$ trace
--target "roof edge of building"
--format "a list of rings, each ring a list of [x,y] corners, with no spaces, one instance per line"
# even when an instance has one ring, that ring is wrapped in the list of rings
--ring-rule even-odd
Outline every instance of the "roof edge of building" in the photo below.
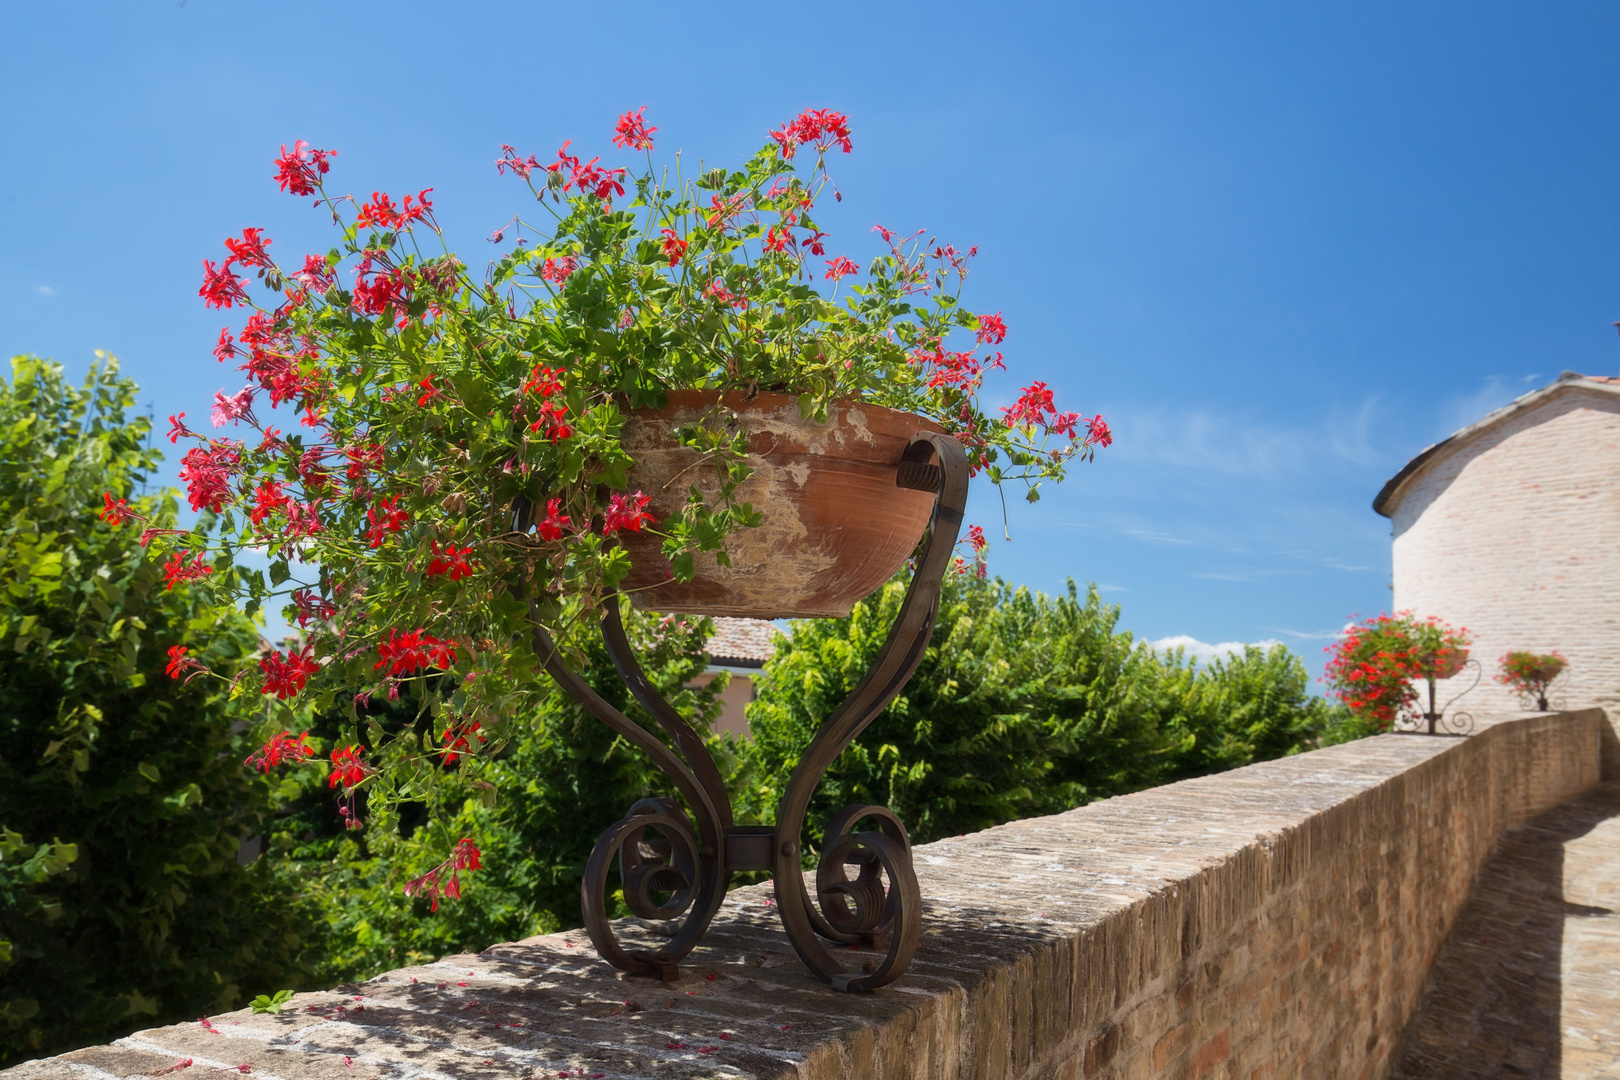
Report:
[[[1564,390],[1585,389],[1620,395],[1620,379],[1603,376],[1586,376],[1565,370],[1554,383],[1529,392],[1425,449],[1411,459],[1384,484],[1373,500],[1372,507],[1380,516],[1393,517],[1393,501],[1407,481],[1443,452],[1458,448],[1486,430]]]

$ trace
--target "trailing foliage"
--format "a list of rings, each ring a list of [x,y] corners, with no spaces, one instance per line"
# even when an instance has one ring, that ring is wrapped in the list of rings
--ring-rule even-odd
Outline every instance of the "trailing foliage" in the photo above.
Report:
[[[110,358],[93,365],[82,387],[69,386],[59,365],[19,356],[11,380],[0,383],[0,758],[0,1061],[117,1037],[139,1021],[165,1021],[238,1006],[254,988],[295,979],[305,939],[296,908],[263,868],[238,866],[239,842],[259,829],[277,784],[241,768],[250,749],[224,681],[177,682],[165,676],[165,647],[185,636],[203,661],[228,677],[246,662],[258,641],[251,623],[231,609],[216,610],[183,584],[169,590],[133,534],[97,520],[108,490],[160,525],[173,522],[173,493],[135,496],[159,458],[146,444],[148,421],[128,415],[136,391]]]
[[[811,805],[812,827],[851,802],[887,804],[902,817],[917,842],[973,831],[1016,818],[1060,811],[1089,801],[1309,748],[1333,716],[1328,703],[1309,697],[1303,664],[1280,646],[1195,668],[1178,653],[1164,656],[1116,629],[1120,609],[1102,605],[1094,587],[1082,600],[1072,582],[1066,595],[1055,598],[964,574],[947,580],[935,629],[918,672],[892,704],[834,764]],[[768,820],[787,778],[821,723],[866,673],[899,609],[906,584],[898,579],[859,604],[847,619],[795,622],[791,640],[780,640],[749,713],[754,739],[744,747],[750,809]]]

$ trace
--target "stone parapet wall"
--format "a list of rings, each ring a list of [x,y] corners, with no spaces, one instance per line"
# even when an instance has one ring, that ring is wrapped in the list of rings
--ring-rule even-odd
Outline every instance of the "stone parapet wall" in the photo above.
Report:
[[[995,1080],[1162,1077],[1327,1080],[1383,1077],[1434,955],[1501,832],[1597,783],[1603,713],[1588,711],[1488,722],[1470,739],[1388,735],[1160,788],[917,848],[918,873],[926,903],[923,945],[909,974],[873,995],[839,995],[807,976],[775,924],[766,887],[737,889],[674,985],[614,977],[578,932],[537,938],[395,972],[336,992],[298,995],[283,1016],[236,1014],[137,1033],[125,1040],[0,1072],[6,1079],[154,1075],[188,1057],[203,1070],[250,1065],[254,1077],[628,1077],[969,1078]]]

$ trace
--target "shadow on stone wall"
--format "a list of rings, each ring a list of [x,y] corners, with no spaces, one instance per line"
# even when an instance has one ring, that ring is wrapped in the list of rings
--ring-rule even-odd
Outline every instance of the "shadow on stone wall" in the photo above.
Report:
[[[1567,919],[1611,915],[1611,909],[1570,903],[1564,898],[1565,844],[1589,833],[1601,823],[1620,816],[1620,785],[1610,783],[1544,814],[1506,836],[1482,869],[1467,903],[1432,964],[1418,1007],[1402,1036],[1389,1080],[1442,1080],[1483,1077],[1559,1078],[1562,1072],[1563,949]]]

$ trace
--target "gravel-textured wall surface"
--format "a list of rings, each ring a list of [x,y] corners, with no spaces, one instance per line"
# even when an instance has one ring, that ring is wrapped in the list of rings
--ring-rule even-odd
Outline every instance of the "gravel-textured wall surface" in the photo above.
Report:
[[[235,1013],[162,1028],[0,1073],[7,1080],[244,1074],[266,1078],[562,1077],[1045,1078],[1109,1077],[1382,1078],[1433,956],[1501,832],[1597,783],[1601,712],[1590,711],[1488,722],[1470,739],[1390,735],[1160,788],[917,848],[918,872],[927,904],[923,947],[908,975],[874,995],[839,995],[808,977],[786,944],[762,887],[736,890],[676,985],[615,977],[578,932],[506,944],[325,993],[299,995],[281,1016]]]

